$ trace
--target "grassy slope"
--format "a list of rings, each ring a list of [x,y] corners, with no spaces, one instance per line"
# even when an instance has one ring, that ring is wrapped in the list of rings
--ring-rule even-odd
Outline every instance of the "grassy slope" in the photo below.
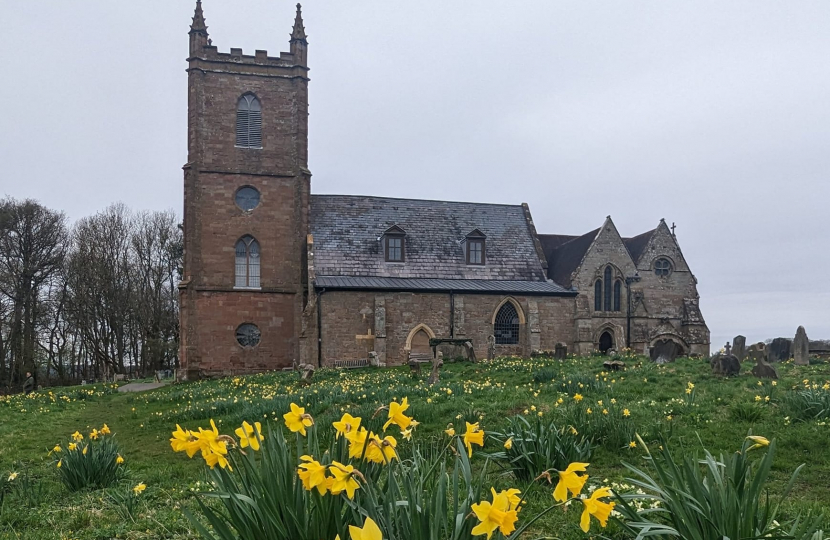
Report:
[[[368,419],[379,404],[408,395],[413,416],[421,422],[415,438],[438,437],[449,421],[462,426],[464,419],[481,419],[482,428],[489,431],[501,429],[507,415],[521,413],[532,406],[563,423],[580,416],[589,405],[597,415],[603,407],[639,433],[668,433],[674,446],[699,450],[698,438],[713,453],[736,451],[748,430],[778,440],[779,452],[775,462],[773,490],[781,487],[800,463],[808,463],[794,490],[797,502],[790,511],[830,506],[830,427],[823,422],[788,422],[780,400],[805,379],[822,385],[830,379],[830,364],[799,368],[790,364],[781,366],[782,378],[776,387],[760,386],[751,375],[725,380],[712,377],[705,362],[687,359],[664,368],[648,364],[615,374],[602,373],[601,359],[572,359],[563,364],[550,360],[505,360],[490,364],[447,365],[437,388],[410,378],[406,368],[341,372],[325,370],[317,373],[311,387],[297,388],[295,373],[279,373],[174,386],[142,394],[118,394],[100,386],[89,396],[77,388],[56,390],[54,396],[42,393],[29,398],[15,397],[0,403],[0,475],[19,471],[19,487],[29,476],[33,489],[20,489],[7,499],[0,515],[0,538],[54,539],[131,538],[194,538],[178,507],[191,504],[190,490],[199,490],[198,482],[203,479],[200,462],[170,451],[168,439],[176,423],[192,429],[215,417],[222,431],[229,433],[243,420],[279,420],[291,400],[307,406],[323,430],[345,410]],[[139,481],[147,483],[136,522],[122,519],[103,491],[70,494],[60,485],[49,449],[77,429],[85,432],[106,422],[115,431],[130,470],[130,481],[117,489],[126,490]],[[642,450],[609,443],[596,449],[590,471],[596,480],[622,480],[625,476],[620,459],[641,465]],[[560,538],[583,538],[575,512],[554,511],[540,524],[540,531],[555,531]],[[523,513],[529,516],[550,502],[550,488],[539,490]],[[508,487],[511,479],[494,470],[491,479],[496,486]],[[694,404],[685,405],[687,382],[695,384]],[[583,403],[572,402],[575,391],[585,396]],[[484,450],[498,451],[497,444],[490,440]],[[631,409],[631,417],[622,419],[623,408]],[[745,420],[748,414],[761,415],[754,421]],[[762,397],[771,393],[771,401],[765,405]]]

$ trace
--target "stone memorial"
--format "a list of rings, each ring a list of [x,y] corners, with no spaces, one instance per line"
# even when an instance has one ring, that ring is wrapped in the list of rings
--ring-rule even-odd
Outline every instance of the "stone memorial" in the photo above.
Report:
[[[554,358],[559,360],[563,360],[567,357],[568,349],[566,345],[562,343],[557,343],[554,349]]]
[[[791,357],[791,340],[786,338],[774,338],[768,348],[768,358],[769,362],[776,362],[785,361]]]
[[[795,365],[809,365],[810,362],[809,357],[809,341],[805,330],[803,326],[799,326],[796,332],[792,345],[792,352]]]
[[[438,357],[433,360],[431,373],[428,379],[428,384],[432,386],[438,383],[440,379],[440,369],[443,365],[443,359],[441,353],[439,353]]]
[[[710,363],[712,370],[712,374],[726,377],[738,375],[740,373],[741,365],[740,361],[733,354],[723,355],[719,354],[711,358]]]
[[[680,352],[677,344],[671,340],[659,340],[650,350],[650,357],[653,362],[660,364],[670,363],[674,362]]]
[[[739,361],[743,362],[747,358],[746,343],[746,337],[741,335],[737,335],[733,340],[732,345],[732,354],[737,357]]]

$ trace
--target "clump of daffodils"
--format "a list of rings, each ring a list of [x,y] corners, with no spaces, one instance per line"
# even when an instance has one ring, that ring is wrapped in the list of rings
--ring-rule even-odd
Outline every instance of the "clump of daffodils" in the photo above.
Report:
[[[213,419],[210,419],[210,430],[199,427],[197,431],[185,430],[177,424],[177,429],[173,432],[170,441],[172,449],[176,452],[184,452],[191,458],[198,452],[211,469],[218,465],[222,468],[233,470],[228,458],[228,451],[229,447],[249,448],[255,451],[259,451],[263,440],[261,429],[261,423],[256,422],[252,425],[245,421],[240,428],[235,429],[238,440],[228,435],[220,434]]]

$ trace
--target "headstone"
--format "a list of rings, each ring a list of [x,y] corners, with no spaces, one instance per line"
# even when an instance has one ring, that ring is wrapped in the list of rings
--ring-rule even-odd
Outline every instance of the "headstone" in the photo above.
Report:
[[[778,375],[777,370],[773,365],[761,360],[752,368],[751,372],[755,377],[762,378],[778,379]]]
[[[443,361],[442,356],[439,352],[439,356],[434,359],[432,363],[432,370],[428,380],[428,385],[434,385],[438,383],[440,379],[440,375],[439,370],[443,365]]]
[[[368,355],[370,365],[374,367],[379,367],[379,364],[378,355],[376,351],[370,351]]]
[[[420,374],[421,368],[421,362],[420,362],[413,360],[409,360],[408,364],[410,368],[410,374],[414,376],[416,376]]]
[[[467,340],[469,341],[465,341],[463,345],[466,352],[467,358],[469,362],[475,363],[477,362],[477,358],[475,354],[475,350],[472,341]]]
[[[609,361],[605,361],[603,364],[604,368],[610,371],[618,371],[622,370],[627,366],[624,362],[617,360],[613,360]]]
[[[741,365],[740,361],[735,356],[730,354],[731,355],[715,355],[710,361],[713,375],[727,376],[734,376],[740,374]]]
[[[494,335],[489,335],[487,339],[488,349],[488,360],[492,360],[495,358],[496,342]]]
[[[306,385],[310,384],[315,368],[312,364],[301,363],[295,367],[300,377],[300,385]]]
[[[725,355],[726,356],[731,356],[732,354],[731,350],[732,348],[729,342],[727,342],[724,347]]]
[[[554,350],[554,358],[559,359],[557,360],[562,360],[566,359],[567,355],[568,349],[566,345],[562,343],[557,343]]]
[[[770,362],[776,362],[785,361],[789,359],[791,355],[791,340],[786,338],[774,338],[768,348],[768,357]]]
[[[765,343],[760,342],[750,346],[747,350],[747,359],[757,362],[768,362],[768,349]]]
[[[657,342],[650,350],[650,354],[651,360],[658,364],[662,364],[674,362],[679,353],[678,346],[674,341],[665,339]]]
[[[615,349],[611,348],[606,351],[606,356],[612,357],[617,355],[617,351]]]
[[[746,348],[746,337],[741,335],[737,335],[733,340],[732,347],[732,354],[736,356],[740,361],[744,361],[747,355]]]
[[[803,326],[799,326],[792,343],[792,351],[795,365],[809,365],[809,341],[805,330]]]

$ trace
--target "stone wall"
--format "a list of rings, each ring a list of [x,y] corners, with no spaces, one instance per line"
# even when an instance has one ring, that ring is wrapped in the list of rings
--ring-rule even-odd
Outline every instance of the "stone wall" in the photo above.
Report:
[[[487,337],[493,334],[493,318],[497,309],[507,297],[496,295],[454,295],[452,302],[449,293],[435,293],[327,291],[317,301],[322,310],[322,364],[330,365],[337,360],[352,360],[367,357],[368,351],[376,350],[383,361],[390,365],[404,364],[408,359],[407,339],[421,325],[425,325],[436,338],[451,338],[451,323],[454,327],[453,338],[472,340],[477,358],[487,358]],[[573,347],[573,297],[535,297],[515,296],[510,298],[518,304],[524,324],[520,327],[520,343],[516,345],[498,345],[495,350],[498,355],[528,355],[534,349],[553,350],[558,342]],[[454,356],[457,352],[448,347],[444,355]],[[451,302],[455,308],[452,319],[450,315]]]

